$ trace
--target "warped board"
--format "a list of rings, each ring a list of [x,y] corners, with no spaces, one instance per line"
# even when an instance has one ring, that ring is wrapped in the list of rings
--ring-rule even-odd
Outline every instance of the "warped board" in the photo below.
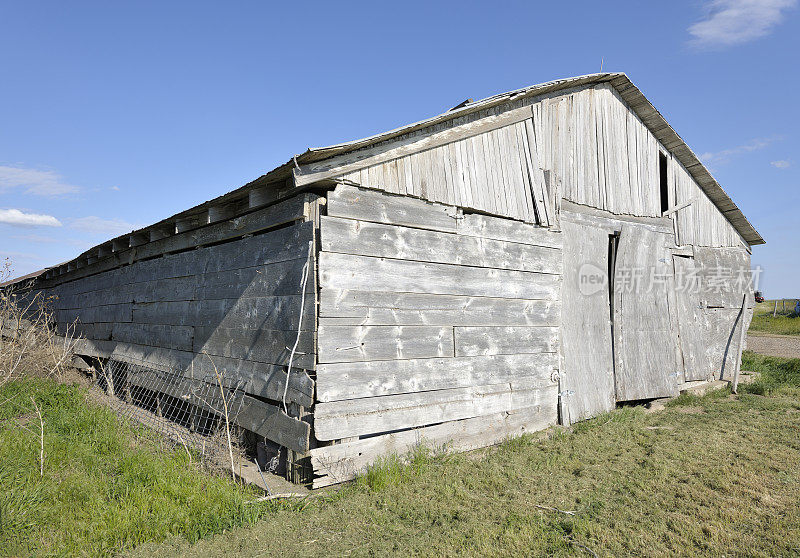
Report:
[[[610,304],[608,281],[608,252],[609,236],[606,231],[591,226],[575,223],[565,217],[561,222],[565,238],[564,257],[564,280],[562,290],[561,335],[561,350],[563,357],[563,365],[561,371],[564,413],[568,416],[563,417],[565,424],[592,417],[615,408],[615,399]],[[594,285],[586,283],[590,277],[604,277],[606,283]]]
[[[329,440],[387,432],[514,410],[539,405],[552,405],[555,409],[557,398],[557,385],[549,378],[526,377],[500,384],[468,387],[407,394],[383,396],[316,404],[314,422],[315,434],[318,440]]]
[[[240,381],[245,392],[276,401],[281,400],[288,380],[287,400],[309,408],[313,403],[314,383],[305,370],[294,368],[287,377],[286,367],[246,360],[134,344],[107,340],[79,339],[75,342],[75,354],[105,359],[109,358],[133,364],[143,364],[158,370],[167,371],[189,377],[206,376],[219,374],[228,381],[235,383]]]
[[[227,395],[234,398],[230,403],[231,414],[230,418],[231,422],[297,452],[303,453],[309,450],[310,442],[310,424],[288,416],[279,408],[239,392],[234,395]],[[187,378],[172,379],[154,371],[135,368],[126,373],[126,380],[128,384],[151,390],[157,387],[156,391],[195,405],[199,408],[219,414],[224,402],[213,384],[207,384],[202,380]]]
[[[614,319],[615,388],[617,401],[627,401],[672,396],[677,394],[677,387],[682,365],[678,357],[677,333],[674,329],[669,302],[673,286],[669,278],[674,277],[674,271],[666,243],[667,236],[634,224],[623,224],[619,241],[616,265]],[[664,278],[663,282],[648,280],[651,275]],[[640,282],[635,281],[637,274],[642,274]]]

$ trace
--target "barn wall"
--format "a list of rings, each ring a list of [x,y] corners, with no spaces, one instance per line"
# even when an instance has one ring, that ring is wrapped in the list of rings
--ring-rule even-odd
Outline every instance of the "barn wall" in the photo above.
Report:
[[[535,207],[537,189],[541,189],[540,169],[552,171],[554,179],[559,181],[564,199],[619,215],[661,217],[658,151],[668,152],[612,85],[604,83],[510,103],[430,128],[424,138],[420,131],[395,141],[398,147],[385,151],[373,165],[366,156],[363,166],[342,174],[341,178],[365,186],[537,223]],[[669,154],[670,208],[695,199],[692,204],[674,214],[680,244],[707,246],[743,246],[739,234],[675,157]]]
[[[704,379],[708,377],[730,380],[737,360],[744,347],[738,347],[742,327],[747,330],[751,321],[755,304],[753,286],[750,282],[751,261],[749,252],[743,248],[725,248],[693,247],[694,265],[702,279],[703,288],[699,292],[699,301],[701,309],[702,327],[692,330],[686,340],[693,344],[701,362],[705,359],[706,365],[700,377],[686,379]],[[745,310],[742,315],[743,301]],[[746,334],[743,339],[746,345]]]
[[[689,202],[693,202],[689,206],[675,212],[673,218],[676,223],[676,240],[679,245],[690,245],[712,247],[743,247],[747,246],[735,229],[700,188],[688,172],[679,161],[673,159],[670,164],[673,171],[672,179],[675,195],[675,206]]]
[[[669,395],[658,391],[685,381],[730,378],[740,352],[739,341],[742,326],[747,328],[752,317],[754,302],[750,273],[750,253],[744,248],[704,247],[680,247],[674,243],[674,230],[669,219],[621,216],[564,201],[561,217],[564,237],[565,266],[562,293],[562,342],[564,387],[571,392],[566,402],[572,420],[586,418],[613,407],[615,383],[617,400],[636,399]],[[642,234],[646,229],[660,239],[643,251],[648,261],[626,261],[622,251],[616,254],[617,288],[615,299],[615,320],[622,320],[615,327],[615,357],[602,340],[610,337],[608,291],[582,293],[578,283],[582,267],[587,263],[602,271],[608,267],[608,236],[620,232],[620,248],[632,233]],[[642,342],[634,339],[668,317],[669,325],[662,323],[661,330],[671,332],[656,341]],[[619,315],[625,300],[635,300],[633,312],[626,317]],[[633,353],[627,356],[620,336],[633,339]],[[619,359],[632,359],[637,363],[628,372]],[[638,354],[648,359],[647,365],[637,362]],[[630,248],[646,245],[640,238]],[[614,382],[609,382],[609,374],[615,374]],[[640,346],[651,347],[642,353]],[[743,297],[746,309],[742,315]],[[611,370],[615,358],[616,371]],[[586,332],[592,332],[588,341]]]
[[[59,333],[70,331],[80,336],[76,349],[77,354],[145,365],[198,378],[214,374],[215,366],[228,382],[240,384],[246,393],[278,403],[282,399],[289,356],[299,326],[302,330],[286,399],[304,408],[313,404],[313,381],[306,371],[316,368],[315,313],[316,280],[312,270],[306,287],[303,315],[300,314],[302,269],[308,260],[313,271],[315,263],[316,223],[310,220],[304,196],[233,219],[229,222],[201,228],[169,239],[173,247],[185,243],[185,235],[208,244],[176,253],[166,254],[92,274],[92,266],[78,270],[82,276],[71,281],[69,274],[61,281],[41,290],[51,298]],[[262,422],[272,413],[279,412],[278,407],[249,398],[249,402],[258,407]],[[291,442],[292,450],[307,451],[309,426],[305,424],[305,442]],[[276,441],[287,441],[262,424],[258,432]],[[98,261],[100,269],[111,265]]]
[[[434,447],[450,441],[456,449],[465,449],[493,444],[506,436],[543,429],[556,422],[558,351],[562,262],[560,234],[543,228],[503,219],[461,213],[456,207],[343,186],[329,194],[327,213],[321,220],[319,339],[314,430],[317,440],[340,442],[311,451],[317,486],[345,480],[384,452],[405,452],[422,439]]]

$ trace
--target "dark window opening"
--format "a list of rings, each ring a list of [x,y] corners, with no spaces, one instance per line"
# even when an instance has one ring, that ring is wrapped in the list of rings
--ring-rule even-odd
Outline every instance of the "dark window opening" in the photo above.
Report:
[[[660,152],[659,155],[659,166],[660,188],[660,205],[662,216],[669,208],[668,182],[667,165],[667,159],[666,155]]]

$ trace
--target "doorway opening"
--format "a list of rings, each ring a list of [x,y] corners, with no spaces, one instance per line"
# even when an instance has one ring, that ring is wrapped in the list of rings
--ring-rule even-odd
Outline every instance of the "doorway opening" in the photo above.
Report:
[[[619,242],[621,231],[616,231],[609,235],[608,244],[608,280],[609,310],[610,312],[609,319],[611,334],[612,372],[615,372],[615,355],[614,336],[615,290],[615,285],[616,263]]]
[[[659,151],[659,174],[660,196],[660,207],[662,215],[669,210],[668,179],[667,166],[668,162],[665,154]]]

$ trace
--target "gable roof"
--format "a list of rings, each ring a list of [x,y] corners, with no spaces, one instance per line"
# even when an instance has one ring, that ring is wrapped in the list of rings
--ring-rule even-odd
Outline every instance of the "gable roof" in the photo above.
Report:
[[[599,73],[551,81],[496,95],[449,111],[425,120],[365,138],[321,148],[312,148],[260,178],[259,181],[285,177],[299,165],[317,162],[332,157],[366,148],[421,129],[481,110],[489,108],[517,99],[536,96],[571,88],[608,82],[615,88],[623,99],[665,148],[669,150],[688,171],[701,188],[743,238],[751,245],[765,244],[764,240],[699,159],[666,120],[624,73]]]
[[[538,96],[587,85],[610,83],[654,135],[683,165],[710,199],[749,245],[765,244],[764,240],[684,141],[624,73],[598,73],[551,81],[492,96],[475,102],[467,103],[433,117],[365,138],[325,147],[309,149],[244,186],[146,227],[120,236],[92,248],[69,262],[41,270],[42,272],[68,265],[80,259],[97,253],[100,246],[109,246],[132,235],[149,234],[150,230],[162,228],[179,220],[195,217],[208,210],[247,196],[251,191],[266,187],[280,187],[284,181],[298,176],[298,168],[339,155],[357,151],[453,119],[518,99]],[[19,278],[3,284],[14,283],[24,278]]]

